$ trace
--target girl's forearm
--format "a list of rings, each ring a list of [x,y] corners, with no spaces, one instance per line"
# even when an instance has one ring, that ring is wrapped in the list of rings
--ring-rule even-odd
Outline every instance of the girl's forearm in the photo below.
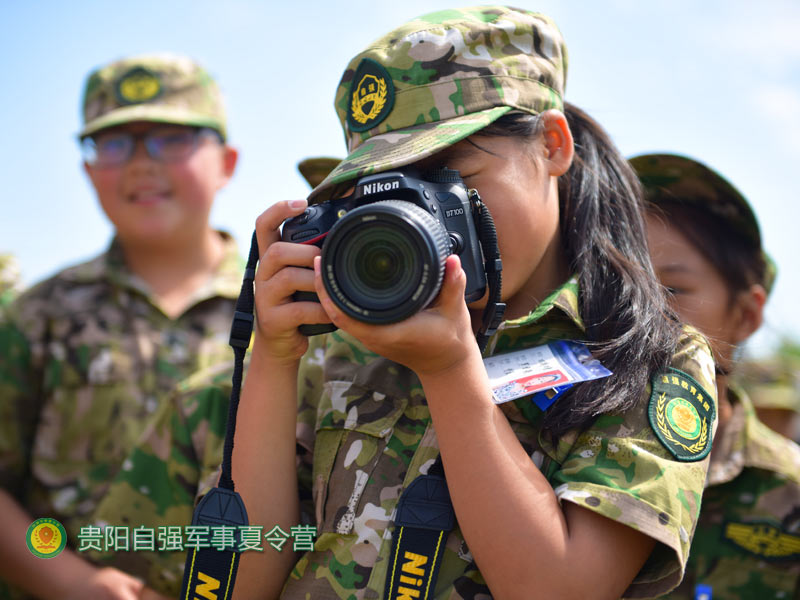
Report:
[[[563,509],[549,483],[524,450],[503,413],[490,399],[490,386],[480,357],[476,355],[469,363],[436,377],[422,379],[440,447],[448,485],[460,528],[482,574],[495,595],[504,598],[613,598],[621,595],[642,565],[628,559],[630,549],[653,547],[650,539],[622,525],[578,507],[568,505]],[[616,549],[617,542],[624,546],[615,565],[606,571],[607,560]],[[633,545],[628,538],[629,531],[635,536]]]
[[[264,534],[277,525],[287,532],[299,523],[299,506],[296,469],[296,426],[297,364],[278,364],[264,356],[256,341],[243,388],[237,418],[234,450],[232,458],[232,473],[237,489],[245,503],[250,525],[262,525]],[[236,598],[276,598],[297,558],[289,546],[285,546],[281,552],[267,545],[262,552],[247,552],[242,555],[236,585]]]

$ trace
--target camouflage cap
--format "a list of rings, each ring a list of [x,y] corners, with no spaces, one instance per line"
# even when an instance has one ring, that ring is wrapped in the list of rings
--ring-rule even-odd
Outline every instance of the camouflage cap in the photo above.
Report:
[[[760,229],[757,219],[750,205],[741,193],[730,183],[718,173],[700,162],[685,156],[674,154],[643,154],[630,159],[631,164],[642,182],[647,200],[655,204],[668,201],[678,201],[704,208],[713,216],[727,222],[731,228],[752,244],[754,248],[762,249],[766,267],[763,284],[768,294],[771,290],[777,273],[775,262],[763,251]]]
[[[153,54],[124,58],[97,69],[88,76],[84,92],[82,107],[84,125],[78,136],[83,137],[105,128],[135,121],[150,121],[213,128],[226,138],[225,114],[221,94],[216,83],[204,69],[189,58],[170,54]]]
[[[342,160],[338,158],[326,157],[311,157],[301,160],[297,165],[298,170],[312,188],[320,184],[327,176]]]
[[[559,31],[551,19],[538,13],[503,6],[483,6],[441,11],[421,16],[386,34],[352,59],[343,74],[336,93],[335,106],[345,134],[349,154],[311,194],[310,201],[321,201],[331,196],[336,185],[370,173],[381,172],[417,161],[461,140],[485,127],[509,111],[517,110],[535,114],[551,108],[562,109],[567,67],[566,47]]]

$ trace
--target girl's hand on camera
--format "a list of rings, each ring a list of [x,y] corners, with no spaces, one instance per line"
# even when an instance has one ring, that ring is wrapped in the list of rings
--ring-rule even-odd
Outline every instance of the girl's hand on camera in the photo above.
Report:
[[[314,258],[315,281],[316,291],[327,316],[333,324],[357,338],[371,351],[408,367],[420,376],[440,374],[465,363],[472,353],[479,353],[471,326],[470,315],[464,300],[466,277],[457,254],[447,257],[445,274],[439,295],[431,306],[405,320],[387,325],[371,325],[354,319],[346,315],[335,305],[326,292],[320,274],[320,259]]]
[[[329,318],[318,302],[294,302],[291,297],[297,291],[315,292],[314,282],[313,261],[320,253],[320,247],[281,241],[278,228],[285,219],[301,214],[307,205],[305,200],[280,201],[261,213],[256,222],[256,232],[261,256],[255,279],[256,340],[271,359],[281,362],[296,362],[308,348],[308,339],[297,330],[300,324],[331,323]]]

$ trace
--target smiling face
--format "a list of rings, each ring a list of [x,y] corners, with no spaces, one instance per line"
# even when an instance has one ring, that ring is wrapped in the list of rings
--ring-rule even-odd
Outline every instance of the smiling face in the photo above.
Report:
[[[141,140],[137,141],[130,160],[121,165],[104,167],[84,165],[95,189],[102,208],[115,227],[117,234],[123,245],[193,243],[208,227],[209,214],[217,191],[226,184],[233,172],[236,160],[236,151],[221,144],[211,136],[201,136],[194,152],[178,162],[161,162],[149,156]],[[108,130],[127,132],[139,136],[156,128],[160,130],[170,126],[147,122],[128,123]],[[177,131],[183,127],[174,126]]]
[[[515,318],[528,313],[553,289],[565,281],[568,275],[560,242],[558,196],[554,177],[549,174],[545,161],[539,158],[544,155],[543,143],[527,142],[518,137],[493,137],[476,135],[421,163],[422,168],[445,166],[459,171],[467,187],[476,189],[489,210],[495,223],[503,266],[502,277],[502,296],[507,305],[506,318]],[[469,305],[474,308],[483,307],[485,299]]]

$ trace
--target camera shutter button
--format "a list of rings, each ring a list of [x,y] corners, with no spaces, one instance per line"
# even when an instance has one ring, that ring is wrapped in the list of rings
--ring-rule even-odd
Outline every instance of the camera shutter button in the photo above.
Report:
[[[315,207],[308,207],[302,214],[297,216],[297,223],[302,225],[307,223],[315,213]]]

